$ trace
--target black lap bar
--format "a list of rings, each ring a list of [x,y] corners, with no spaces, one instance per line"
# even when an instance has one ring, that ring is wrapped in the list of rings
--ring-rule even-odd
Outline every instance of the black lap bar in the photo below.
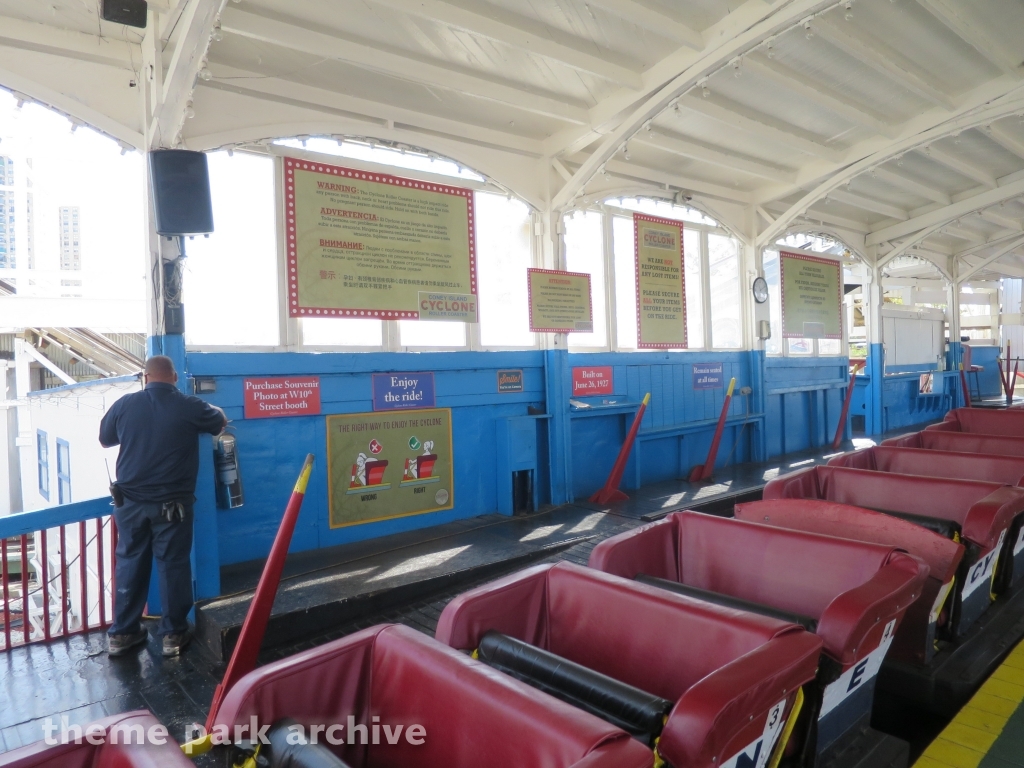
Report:
[[[674,706],[673,702],[653,695],[519,640],[491,630],[480,641],[478,652],[479,659],[490,666],[618,726],[632,735],[649,744],[660,734],[665,718]],[[652,663],[645,658],[642,663]]]
[[[719,605],[762,615],[801,625],[810,632],[816,632],[818,621],[815,619],[740,598],[686,585],[673,581],[643,574],[639,574],[634,578],[638,582],[670,591],[682,595],[699,599]]]
[[[956,522],[940,518],[909,513],[895,512],[882,509],[875,510],[876,511],[914,523],[920,526],[937,533],[949,539],[953,540],[955,535],[961,533],[961,526]]]
[[[339,759],[324,743],[311,744],[307,743],[289,743],[289,735],[301,733],[304,741],[308,742],[310,738],[309,728],[304,728],[300,731],[294,726],[301,726],[294,720],[289,718],[277,722],[267,733],[269,744],[262,745],[260,755],[269,757],[269,768],[349,768],[348,764]],[[321,741],[324,737],[322,731],[317,734]],[[291,737],[291,741],[298,741],[297,737]]]

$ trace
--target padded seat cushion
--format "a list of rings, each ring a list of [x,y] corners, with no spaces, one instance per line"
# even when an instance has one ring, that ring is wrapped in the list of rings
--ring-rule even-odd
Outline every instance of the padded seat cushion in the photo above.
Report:
[[[1018,486],[1024,484],[1024,457],[1003,456],[964,452],[953,452],[881,445],[842,454],[829,460],[828,466],[848,467],[900,474],[985,481]]]
[[[1024,437],[1024,411],[1000,409],[966,408],[957,408],[946,412],[943,420],[940,424],[930,425],[925,430],[950,430],[966,433]]]
[[[885,440],[880,445],[887,446],[918,448],[939,451],[945,451],[994,455],[1024,457],[1024,438],[993,435],[984,435],[947,431],[926,430]]]
[[[254,670],[237,683],[226,696],[216,722],[231,725],[247,723],[255,715],[262,724],[290,717],[305,725],[345,723],[351,714],[357,724],[369,725],[376,716],[382,725],[422,725],[426,731],[423,745],[411,744],[403,734],[396,744],[387,744],[382,730],[379,745],[334,747],[339,756],[354,768],[476,768],[483,762],[494,768],[518,768],[529,765],[556,768],[650,768],[651,752],[623,731],[498,672],[408,627],[383,624]]]
[[[644,554],[650,552],[656,566],[671,541],[675,562],[666,575],[648,574],[712,592],[730,596],[818,620],[817,634],[823,638],[826,652],[842,664],[854,663],[858,649],[872,647],[867,635],[879,629],[879,616],[896,619],[919,594],[928,572],[928,566],[892,546],[819,535],[686,511],[673,513],[657,523],[630,531],[600,543],[591,554],[590,566],[628,578],[648,572]]]
[[[159,721],[147,710],[138,710],[106,718],[83,727],[83,734],[89,728],[98,726],[106,732],[105,744],[92,746],[84,738],[80,744],[47,745],[43,740],[0,755],[0,767],[5,768],[190,768],[194,765],[183,753],[172,735],[168,734],[164,744],[138,743],[140,726],[144,734],[149,734],[152,727],[160,725]],[[111,743],[115,737],[119,744]]]

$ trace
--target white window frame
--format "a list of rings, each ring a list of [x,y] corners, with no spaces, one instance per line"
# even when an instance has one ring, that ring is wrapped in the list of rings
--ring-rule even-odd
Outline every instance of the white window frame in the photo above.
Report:
[[[283,213],[276,205],[278,262],[278,307],[280,328],[279,335],[281,344],[272,351],[366,353],[389,352],[519,351],[540,349],[539,334],[534,333],[534,343],[530,346],[482,346],[478,323],[467,323],[466,344],[457,346],[409,346],[401,344],[399,324],[397,320],[382,320],[382,345],[341,345],[303,344],[300,319],[288,316],[287,292],[280,287],[286,285],[286,260],[282,257],[285,247]],[[307,158],[316,162],[340,163],[363,170],[388,173],[421,180],[460,186],[481,192],[507,194],[489,182],[482,182],[342,157],[288,148],[271,147],[270,154],[274,161],[275,195],[278,201],[283,193],[283,163],[280,158],[284,155]],[[531,237],[531,266],[539,266],[539,255],[535,237]],[[535,231],[539,220],[537,211],[524,200],[531,209],[531,228]],[[242,347],[218,347],[217,351],[243,351]],[[196,351],[214,351],[208,347]]]
[[[784,251],[820,258],[832,259],[836,261],[840,268],[840,285],[841,295],[840,318],[841,332],[839,357],[848,357],[849,347],[849,341],[846,317],[846,311],[845,292],[843,288],[843,278],[845,265],[841,256],[788,246],[782,246],[777,244],[762,248],[760,256],[763,265],[765,253]],[[766,354],[766,357],[777,358],[807,359],[821,357],[819,345],[819,339],[812,339],[812,350],[810,354],[794,354],[790,352],[789,339],[782,337],[782,352],[778,354]],[[833,238],[839,243],[849,248],[841,239]],[[828,355],[825,357],[836,357],[836,355]]]
[[[703,328],[703,346],[667,351],[676,352],[737,352],[746,350],[746,346],[722,348],[713,347],[712,340],[708,234],[715,234],[730,238],[736,243],[740,284],[737,300],[741,307],[741,323],[744,316],[742,311],[743,293],[743,244],[735,234],[721,225],[711,225],[679,220],[685,229],[697,230],[700,234],[701,296],[701,313]],[[614,263],[613,216],[631,219],[632,210],[604,204],[587,209],[601,212],[605,216],[603,224],[606,278],[606,321],[608,326],[607,337],[610,343],[602,348],[570,348],[574,352],[609,351],[628,353],[643,353],[657,350],[619,347],[614,311],[616,307],[616,289]]]

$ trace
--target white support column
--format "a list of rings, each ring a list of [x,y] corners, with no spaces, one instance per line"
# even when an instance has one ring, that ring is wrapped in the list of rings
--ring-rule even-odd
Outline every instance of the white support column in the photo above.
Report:
[[[953,279],[950,283],[948,289],[948,300],[947,304],[948,308],[949,342],[959,342],[961,337],[960,324],[960,281],[959,277],[960,267],[960,260],[954,257],[951,264],[951,274]]]
[[[618,345],[617,330],[617,291],[614,258],[614,239],[613,218],[608,210],[604,209],[600,212],[602,216],[602,225],[605,278],[607,301],[606,321],[609,350],[616,351]]]
[[[17,413],[18,433],[14,440],[18,453],[18,461],[21,478],[31,478],[36,475],[32,468],[35,463],[35,442],[30,409],[27,398],[31,388],[31,380],[30,357],[25,350],[29,343],[18,337],[15,341],[15,396],[17,400]],[[26,510],[25,500],[28,488],[21,487],[20,510]]]
[[[867,325],[867,340],[869,344],[884,344],[881,314],[881,309],[884,298],[884,290],[882,286],[882,267],[878,266],[878,260],[877,247],[871,247],[868,256],[872,261],[868,268],[868,281],[863,288],[865,321]]]
[[[713,347],[710,278],[708,235],[707,231],[701,230],[699,239],[700,248],[701,277],[703,326],[704,332],[704,348],[709,350]]]
[[[544,216],[545,233],[544,240],[545,249],[544,258],[544,268],[566,271],[567,267],[564,233],[564,217],[559,213],[549,209]],[[543,334],[548,340],[542,347],[553,349],[568,349],[568,334]]]
[[[742,345],[745,350],[764,350],[764,341],[758,338],[754,317],[755,311],[752,288],[754,280],[763,273],[759,249],[755,246],[757,233],[757,214],[753,206],[748,206],[745,211],[745,224],[746,242],[740,244],[740,255],[741,325],[743,329]]]

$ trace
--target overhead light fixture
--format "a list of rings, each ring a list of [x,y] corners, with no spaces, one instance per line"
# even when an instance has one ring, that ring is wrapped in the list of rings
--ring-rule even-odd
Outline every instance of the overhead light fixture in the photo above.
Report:
[[[700,84],[701,91],[704,98],[708,98],[711,93],[708,87],[707,80],[703,80]]]
[[[732,64],[734,77],[740,77],[742,74],[742,69],[741,65],[742,63],[741,59],[738,57],[733,60]]]
[[[202,80],[207,81],[211,80],[213,76],[211,71],[205,66],[198,71],[198,77]]]
[[[191,102],[189,102],[186,107],[184,111],[184,115],[186,119],[190,119],[194,118],[196,114]]]
[[[813,38],[814,34],[812,29],[810,19],[804,21],[803,27],[805,31],[805,37],[809,40]]]
[[[852,2],[847,1],[844,6],[846,12],[844,18],[848,21],[852,20],[853,16],[852,11]]]
[[[210,38],[214,41],[219,42],[223,40],[223,34],[220,22],[215,25]]]

